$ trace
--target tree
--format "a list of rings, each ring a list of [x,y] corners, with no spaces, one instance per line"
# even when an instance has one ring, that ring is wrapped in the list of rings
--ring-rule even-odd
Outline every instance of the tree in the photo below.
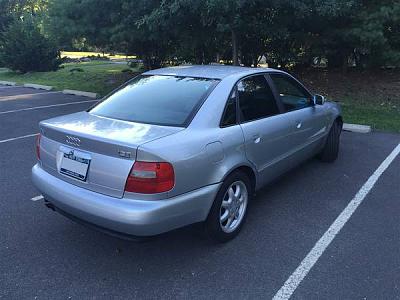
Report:
[[[47,7],[47,0],[0,0],[0,33],[5,31],[15,18],[19,18],[25,14],[35,15],[37,18],[42,17],[45,15]]]
[[[366,1],[361,4],[359,13],[356,15],[354,24],[349,31],[349,37],[355,42],[354,53],[354,59],[359,66],[366,67],[370,67],[374,68],[389,65],[395,65],[400,66],[400,2],[392,0],[385,0],[381,1]]]
[[[214,62],[216,60],[217,46],[217,38],[214,29],[203,22],[201,12],[204,11],[204,1],[180,0],[164,1],[149,13],[143,16],[140,22],[140,29],[144,29],[152,33],[154,40],[160,41],[166,45],[166,59],[172,62],[194,62],[198,64]]]
[[[205,9],[202,15],[205,22],[203,22],[209,26],[214,26],[219,33],[230,36],[232,52],[232,59],[233,65],[239,65],[239,48],[240,42],[239,37],[244,25],[247,20],[241,17],[245,9],[255,5],[255,1],[237,0],[205,0]]]
[[[207,63],[221,59],[230,60],[236,65],[256,66],[260,56],[265,55],[269,65],[287,67],[300,66],[309,67],[316,58],[327,59],[330,68],[347,68],[349,61],[367,67],[398,64],[400,47],[399,10],[399,0],[274,0],[184,0],[106,0],[102,1],[90,0],[49,0],[49,31],[54,33],[60,45],[71,45],[72,40],[86,41],[90,45],[103,50],[116,50],[138,55],[143,59],[147,68],[154,68],[166,64],[185,62]]]
[[[113,48],[112,41],[112,30],[120,21],[123,1],[104,0],[100,1],[90,0],[67,0],[63,1],[55,0],[50,0],[49,5],[49,20],[47,23],[47,29],[60,46],[67,48],[72,46],[73,40],[85,40],[87,44],[97,47],[103,50],[109,50]]]
[[[167,58],[169,49],[173,49],[169,43],[169,33],[163,30],[163,27],[156,23],[150,22],[147,20],[146,16],[148,16],[160,6],[161,1],[155,0],[138,0],[134,2],[128,1],[122,1],[122,11],[119,22],[112,30],[112,41],[124,47],[128,53],[138,55],[142,58],[147,69],[157,68],[161,66],[163,61]]]
[[[2,36],[2,44],[0,48],[0,58],[2,65],[16,71],[24,72],[35,71],[49,71],[56,70],[59,66],[61,62],[59,52],[55,44],[50,39],[43,35],[33,16],[27,15],[19,19],[15,19],[3,33]]]

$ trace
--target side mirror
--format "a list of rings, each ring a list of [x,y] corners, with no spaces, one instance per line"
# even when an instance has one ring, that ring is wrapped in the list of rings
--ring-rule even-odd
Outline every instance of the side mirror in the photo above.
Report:
[[[314,105],[323,105],[326,101],[324,96],[316,94],[316,95],[313,96],[313,101]]]

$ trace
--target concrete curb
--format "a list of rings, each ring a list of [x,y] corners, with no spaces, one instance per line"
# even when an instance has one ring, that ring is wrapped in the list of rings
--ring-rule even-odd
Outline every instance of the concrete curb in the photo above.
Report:
[[[83,91],[73,90],[66,89],[62,91],[62,93],[67,94],[79,96],[82,96],[91,98],[95,99],[97,98],[97,94],[92,92],[87,92]]]
[[[0,81],[0,85],[15,86],[16,84],[16,82],[4,81]]]
[[[71,95],[82,96],[90,98],[97,99],[97,94],[92,92],[88,92],[76,90],[66,89],[62,91],[63,94],[67,94]],[[49,91],[53,89],[53,87],[51,86],[42,85],[38,84],[26,83],[21,85],[24,87],[38,89],[46,90]],[[18,84],[16,82],[4,81],[0,81],[0,85],[15,86]]]
[[[41,89],[49,91],[53,89],[53,88],[54,87],[50,86],[35,84],[27,83],[22,85],[25,87],[37,89]]]
[[[358,133],[370,133],[371,131],[371,126],[355,124],[351,124],[345,123],[343,125],[343,129],[344,131],[348,131]]]

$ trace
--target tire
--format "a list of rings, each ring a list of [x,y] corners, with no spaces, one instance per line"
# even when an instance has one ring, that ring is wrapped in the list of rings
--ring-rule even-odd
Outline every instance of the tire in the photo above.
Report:
[[[318,158],[323,162],[333,162],[337,159],[339,151],[340,137],[342,129],[342,127],[339,121],[335,121],[332,126],[329,133],[325,144],[324,147],[320,153],[319,152]]]
[[[239,171],[232,174],[225,179],[218,192],[215,199],[206,221],[205,224],[207,234],[213,241],[220,242],[226,242],[234,238],[240,231],[245,221],[247,213],[247,209],[250,198],[253,193],[250,180],[245,173]]]

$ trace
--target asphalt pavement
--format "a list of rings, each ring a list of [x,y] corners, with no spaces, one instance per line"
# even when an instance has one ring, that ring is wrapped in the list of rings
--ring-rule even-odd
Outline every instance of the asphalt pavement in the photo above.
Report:
[[[88,98],[18,87],[0,87],[0,299],[151,299],[155,298],[236,299],[271,299],[276,294],[380,165],[400,142],[400,134],[380,133],[360,134],[343,132],[339,159],[334,164],[324,164],[315,159],[309,160],[259,192],[249,208],[247,222],[237,238],[226,244],[214,244],[204,237],[195,226],[180,229],[140,243],[118,239],[79,225],[46,208],[42,200],[32,201],[39,193],[31,183],[31,168],[35,163],[34,136],[38,131],[38,121],[52,117],[84,110],[96,103]],[[398,155],[378,179],[358,208],[323,252],[313,266],[291,294],[293,299],[400,299],[400,158]]]

